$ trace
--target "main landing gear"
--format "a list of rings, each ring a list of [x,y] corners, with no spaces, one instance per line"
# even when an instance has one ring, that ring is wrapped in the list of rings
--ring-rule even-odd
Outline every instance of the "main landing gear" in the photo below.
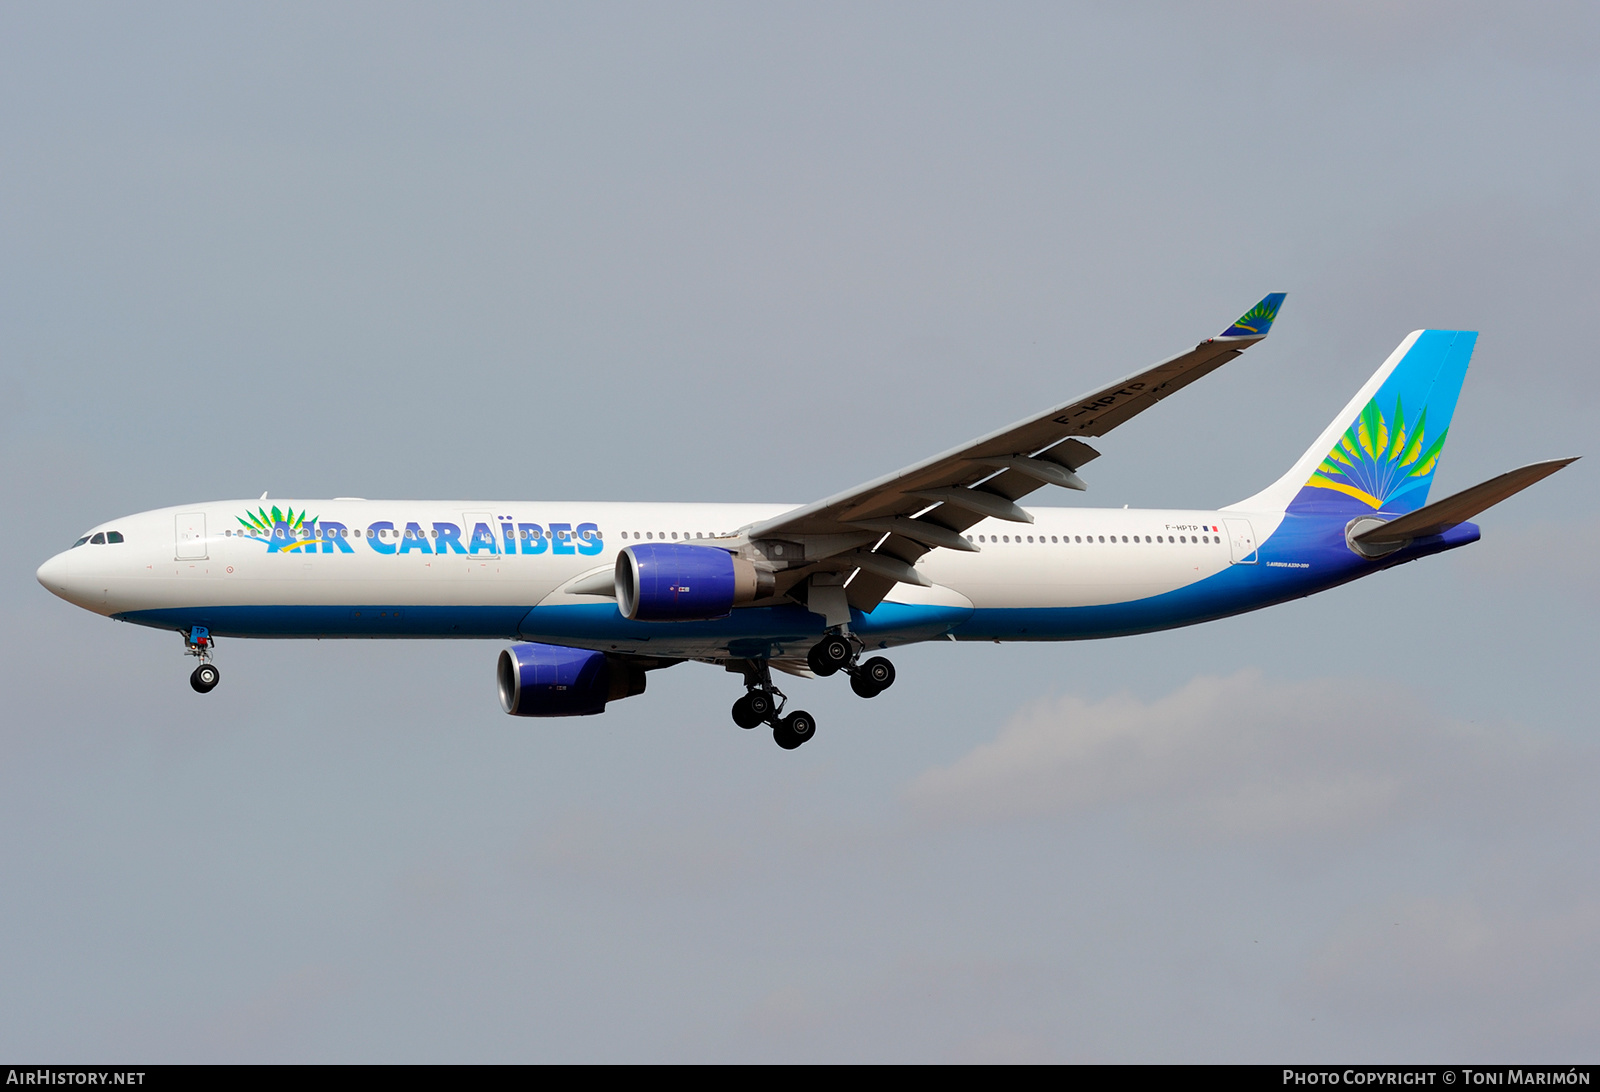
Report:
[[[190,676],[190,685],[197,693],[204,694],[208,693],[217,686],[220,680],[220,673],[217,667],[210,662],[211,652],[215,642],[206,627],[195,626],[184,635],[185,649],[187,654],[197,657],[201,661]]]
[[[770,665],[766,660],[746,660],[742,664],[747,693],[732,706],[732,718],[741,728],[751,729],[763,723],[772,727],[774,742],[786,749],[795,749],[815,735],[816,722],[809,713],[799,711],[780,716],[788,698],[772,684]],[[864,698],[874,697],[895,683],[895,667],[883,656],[860,660],[863,648],[858,639],[836,632],[826,635],[807,655],[808,663],[816,676],[825,677],[844,671],[849,675],[852,691]],[[730,665],[730,670],[739,670],[739,665]]]
[[[860,662],[861,646],[838,632],[827,636],[808,652],[808,663],[814,673],[820,677],[826,677],[843,670],[849,674],[853,691],[860,697],[871,698],[892,686],[895,679],[895,669],[890,661],[882,657],[874,657]]]
[[[771,726],[774,740],[780,747],[790,750],[797,748],[815,734],[816,722],[811,715],[803,711],[796,711],[780,718],[781,711],[787,700],[785,695],[772,684],[769,664],[764,661],[751,661],[745,669],[746,695],[734,703],[731,715],[740,728],[750,729],[764,723]]]

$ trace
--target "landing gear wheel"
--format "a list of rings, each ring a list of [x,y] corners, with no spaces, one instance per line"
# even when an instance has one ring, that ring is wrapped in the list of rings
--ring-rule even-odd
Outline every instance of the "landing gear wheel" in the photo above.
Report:
[[[774,740],[780,747],[790,750],[797,748],[812,737],[815,731],[815,722],[809,713],[798,711],[782,719],[773,729]]]
[[[875,689],[875,692],[880,692],[892,686],[896,677],[895,668],[890,661],[882,657],[874,657],[861,664],[857,670],[857,677],[865,677]]]
[[[808,652],[808,663],[814,674],[820,677],[830,676],[849,664],[854,654],[854,650],[848,640],[837,634],[830,634]]]
[[[732,719],[741,729],[752,729],[764,721],[764,717],[753,710],[751,701],[752,695],[747,695],[734,702],[732,709]]]
[[[895,679],[895,670],[891,662],[881,657],[875,657],[851,670],[850,684],[854,693],[863,698],[872,698],[891,686]]]
[[[749,709],[756,718],[756,723],[766,722],[774,715],[774,704],[771,694],[758,689],[746,695],[745,701]]]
[[[751,729],[771,719],[774,711],[774,703],[770,694],[759,690],[753,690],[735,702],[732,708],[732,718],[738,726],[744,729]]]
[[[220,673],[214,665],[207,663],[203,663],[194,670],[190,678],[191,687],[198,693],[205,694],[215,688],[220,680]]]

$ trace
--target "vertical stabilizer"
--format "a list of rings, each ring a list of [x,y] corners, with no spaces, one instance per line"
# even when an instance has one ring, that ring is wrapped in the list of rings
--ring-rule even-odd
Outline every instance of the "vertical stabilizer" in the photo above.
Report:
[[[1260,493],[1229,507],[1233,509],[1351,517],[1381,513],[1389,517],[1413,511],[1425,504],[1477,336],[1471,331],[1419,330],[1407,337],[1316,441],[1283,477]]]

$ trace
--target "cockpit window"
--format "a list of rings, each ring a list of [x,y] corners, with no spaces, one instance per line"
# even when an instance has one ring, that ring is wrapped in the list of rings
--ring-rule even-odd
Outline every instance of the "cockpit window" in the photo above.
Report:
[[[122,543],[124,540],[123,535],[119,532],[111,531],[106,533],[106,540],[108,544]]]
[[[90,544],[105,544],[106,540],[106,537],[104,533],[96,533],[90,540]]]
[[[86,535],[78,539],[70,548],[75,548],[85,544],[85,543],[89,542],[89,536]]]

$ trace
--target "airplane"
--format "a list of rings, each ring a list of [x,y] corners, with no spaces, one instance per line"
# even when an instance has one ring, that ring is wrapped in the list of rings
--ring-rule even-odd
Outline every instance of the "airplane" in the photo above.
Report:
[[[806,505],[493,501],[236,500],[151,510],[98,525],[37,569],[39,583],[68,602],[117,620],[178,632],[197,663],[189,681],[203,695],[219,683],[213,652],[218,637],[501,639],[495,674],[503,712],[522,717],[588,716],[644,691],[648,672],[691,660],[722,666],[744,680],[732,717],[742,729],[766,725],[781,748],[793,749],[813,738],[817,723],[773,684],[773,670],[805,678],[845,674],[857,696],[874,698],[895,683],[895,668],[881,651],[921,641],[1062,641],[1130,635],[1201,623],[1291,600],[1479,540],[1472,517],[1576,460],[1533,462],[1434,503],[1426,502],[1477,335],[1467,331],[1421,329],[1408,335],[1287,473],[1255,495],[1218,510],[1023,508],[1016,501],[1046,486],[1084,491],[1079,471],[1099,455],[1089,443],[1227,363],[1268,335],[1286,295],[1273,292],[1217,335],[1125,379],[855,488]]]

